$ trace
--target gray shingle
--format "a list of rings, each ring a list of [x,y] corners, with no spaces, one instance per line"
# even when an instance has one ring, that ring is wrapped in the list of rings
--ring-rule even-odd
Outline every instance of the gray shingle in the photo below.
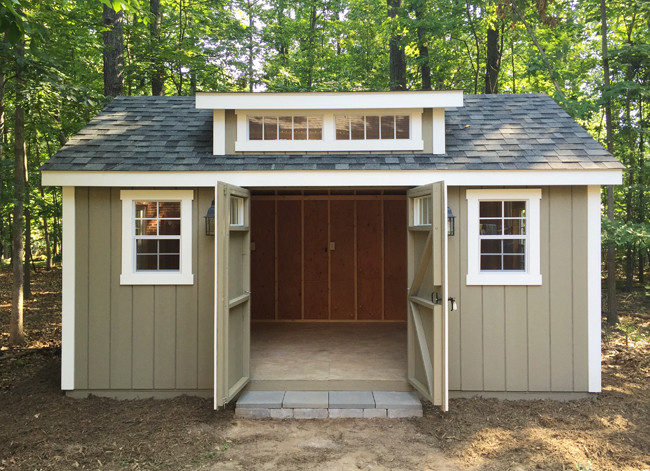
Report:
[[[448,110],[446,114],[446,155],[437,155],[407,152],[400,154],[337,153],[323,154],[243,154],[223,156],[212,156],[212,110],[196,110],[194,97],[117,97],[41,168],[50,171],[175,171],[318,170],[399,170],[448,169],[452,170],[511,169],[617,169],[623,166],[572,119],[548,96],[541,94],[516,95],[464,95],[464,107]]]

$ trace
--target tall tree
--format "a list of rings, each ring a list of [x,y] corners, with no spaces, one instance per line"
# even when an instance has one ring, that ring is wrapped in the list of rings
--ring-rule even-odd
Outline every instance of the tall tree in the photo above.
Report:
[[[402,43],[403,37],[401,33],[400,20],[399,15],[401,7],[401,0],[387,0],[388,15],[392,20],[393,29],[389,41],[389,57],[390,79],[389,86],[390,90],[406,90],[406,57],[404,45]]]
[[[487,50],[486,59],[485,82],[485,94],[497,94],[499,89],[498,84],[499,73],[501,64],[501,49],[499,45],[499,33],[495,25],[489,25],[487,32]]]
[[[25,43],[24,36],[14,45],[16,62],[15,85],[14,146],[14,198],[12,244],[12,261],[13,275],[12,306],[10,322],[10,344],[15,346],[24,344],[23,308],[24,304],[24,282],[23,261],[25,253],[23,239],[24,222],[23,217],[24,208],[26,159],[25,138],[25,117],[24,113],[25,95],[24,71]]]
[[[103,41],[104,45],[103,52],[104,96],[114,96],[124,95],[124,55],[123,32],[123,19],[124,13],[122,9],[118,13],[112,8],[103,4],[103,24],[105,29],[103,32]]]
[[[151,17],[149,25],[150,29],[151,51],[151,92],[153,96],[162,96],[164,93],[164,67],[161,62],[162,60],[160,47],[161,37],[162,14],[160,7],[160,0],[149,0]]]

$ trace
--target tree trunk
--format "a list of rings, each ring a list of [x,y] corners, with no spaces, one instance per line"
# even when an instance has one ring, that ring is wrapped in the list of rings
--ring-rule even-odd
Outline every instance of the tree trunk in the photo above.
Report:
[[[495,28],[488,28],[487,33],[487,51],[486,60],[485,83],[485,94],[498,94],[498,79],[500,68],[499,33]]]
[[[43,232],[46,248],[46,269],[51,271],[52,265],[52,247],[50,235],[48,218],[46,213],[42,214]],[[40,188],[40,192],[42,200],[45,201],[45,195],[44,190],[42,185]]]
[[[406,59],[404,47],[401,43],[402,35],[393,35],[389,40],[389,58],[390,80],[389,84],[390,90],[406,90]],[[401,0],[387,0],[388,16],[393,19],[397,17],[401,6]]]
[[[615,246],[613,242],[608,242],[607,249],[607,270],[608,276],[607,280],[608,302],[607,321],[609,325],[616,325],[618,321],[616,293],[616,259]],[[602,55],[604,82],[604,92],[610,87],[610,76],[607,37],[608,36],[606,0],[600,0],[601,26]],[[605,103],[605,117],[607,149],[612,155],[614,151],[612,128],[612,121],[611,104],[608,98]],[[614,202],[613,185],[607,186],[607,216],[610,222],[614,222]]]
[[[0,169],[2,166],[2,162],[5,157],[3,150],[4,150],[4,145],[5,111],[5,85],[6,75],[5,71],[6,67],[6,60],[4,55],[0,55]],[[4,229],[5,225],[2,211],[0,211],[0,261],[6,256],[4,244]],[[4,178],[4,173],[0,170],[0,192],[2,192],[4,185],[3,176]],[[4,36],[4,41],[6,44],[6,33]]]
[[[149,0],[151,17],[150,20],[150,37],[152,45],[151,70],[151,78],[152,96],[162,96],[164,93],[164,69],[161,63],[161,59],[159,50],[161,25],[162,21],[162,15],[160,9],[160,0]]]
[[[103,8],[103,24],[106,29],[103,33],[103,59],[104,93],[105,96],[117,96],[124,95],[124,56],[123,33],[123,11],[118,12],[104,5]]]
[[[12,238],[12,264],[13,274],[12,307],[10,321],[10,345],[16,346],[24,344],[23,311],[24,293],[23,258],[24,260],[23,227],[24,195],[25,189],[25,129],[24,106],[25,101],[23,64],[24,58],[24,38],[15,45],[16,57],[15,92],[16,99],[15,110],[14,151],[14,198]]]
[[[32,259],[31,242],[32,244],[31,235],[31,212],[28,200],[24,208],[25,228],[25,246],[24,253],[25,251],[24,264],[24,299],[30,299],[34,297],[31,291],[31,272],[30,263]],[[27,183],[25,190],[27,196],[29,194],[28,185]]]
[[[422,82],[421,86],[422,90],[432,90],[429,50],[426,41],[426,33],[425,29],[422,25],[425,20],[424,15],[424,2],[418,2],[415,9],[415,15],[418,25],[416,30],[417,34],[417,42]]]
[[[478,94],[478,83],[480,67],[480,43],[471,12],[469,7],[469,3],[465,3],[467,18],[474,40],[476,52],[476,65],[474,68],[474,94]]]

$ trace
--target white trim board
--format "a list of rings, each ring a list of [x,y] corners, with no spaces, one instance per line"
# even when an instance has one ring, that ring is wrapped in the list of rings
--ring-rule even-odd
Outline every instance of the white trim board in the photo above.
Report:
[[[61,390],[74,390],[75,336],[75,312],[76,280],[75,276],[76,264],[75,250],[76,222],[75,187],[65,186],[62,190],[62,289],[62,327],[61,366]]]
[[[588,254],[587,281],[588,298],[587,302],[588,314],[587,336],[588,346],[588,391],[593,393],[600,392],[602,388],[601,381],[601,267],[601,203],[600,186],[588,186],[587,207],[587,250]]]
[[[604,169],[587,171],[573,170],[389,170],[341,170],[259,171],[149,171],[134,172],[118,171],[42,171],[42,185],[49,186],[117,187],[213,187],[216,180],[243,187],[376,187],[417,186],[424,185],[431,181],[444,180],[448,186],[520,186],[617,185],[622,183],[622,171],[618,169]]]
[[[338,109],[367,109],[420,108],[440,108],[463,107],[463,91],[403,91],[381,92],[313,92],[308,94],[302,93],[196,93],[196,109],[268,110],[315,110]]]

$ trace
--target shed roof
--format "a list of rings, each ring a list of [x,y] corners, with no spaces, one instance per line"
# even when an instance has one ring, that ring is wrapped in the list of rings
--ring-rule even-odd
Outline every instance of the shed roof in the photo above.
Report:
[[[222,171],[299,170],[568,170],[619,169],[624,167],[549,97],[543,94],[498,95],[465,95],[463,107],[446,111],[446,154],[400,153],[373,154],[353,153],[322,154],[241,154],[218,156],[212,155],[212,111],[208,109],[195,109],[195,97],[117,97],[49,160],[41,168],[46,171]]]

